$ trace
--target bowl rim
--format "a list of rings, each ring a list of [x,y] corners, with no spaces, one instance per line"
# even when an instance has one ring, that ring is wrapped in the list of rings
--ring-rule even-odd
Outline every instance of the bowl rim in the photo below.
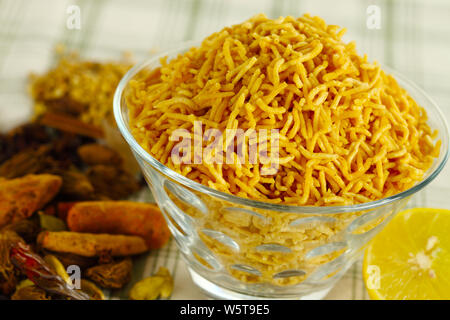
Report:
[[[381,65],[383,69],[397,80],[406,84],[428,100],[426,111],[430,106],[435,109],[444,128],[443,137],[441,148],[446,148],[440,151],[445,153],[435,169],[426,178],[410,188],[392,196],[373,201],[351,205],[329,206],[299,206],[283,204],[277,204],[241,197],[214,189],[194,181],[172,170],[164,165],[142,148],[128,129],[122,113],[122,95],[130,79],[146,67],[153,64],[163,57],[170,57],[174,55],[190,49],[191,47],[200,44],[196,41],[189,41],[181,46],[171,50],[165,51],[137,64],[128,71],[121,79],[115,91],[113,102],[114,115],[119,130],[133,152],[135,156],[139,155],[156,170],[184,186],[199,192],[224,200],[234,203],[256,208],[282,212],[299,213],[332,214],[355,212],[372,209],[393,203],[398,200],[408,197],[422,189],[435,179],[444,167],[449,157],[449,130],[446,118],[434,100],[425,91],[412,81],[400,73],[385,65]]]

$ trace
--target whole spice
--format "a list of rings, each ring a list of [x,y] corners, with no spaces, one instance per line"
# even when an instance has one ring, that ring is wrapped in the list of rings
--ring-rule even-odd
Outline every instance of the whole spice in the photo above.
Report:
[[[147,251],[149,249],[142,238],[135,236],[100,234],[69,232],[54,232],[44,231],[39,234],[37,241],[40,247],[51,251],[71,253],[86,257],[98,257],[106,252],[113,256],[127,256],[139,254]]]
[[[70,210],[67,217],[67,223],[70,230],[80,232],[119,234],[135,235],[144,238],[149,249],[157,249],[162,247],[167,242],[170,237],[170,232],[162,214],[158,206],[154,204],[133,202],[129,201],[93,201],[91,202],[80,202],[74,205]]]
[[[14,290],[18,282],[18,272],[11,261],[9,253],[10,253],[10,249],[15,242],[23,241],[15,232],[7,230],[0,231],[0,293],[7,295],[11,294]]]
[[[53,172],[62,177],[63,183],[61,189],[60,194],[64,199],[79,200],[92,200],[95,191],[93,186],[85,174],[73,167],[68,170],[60,170]]]
[[[117,152],[106,146],[95,143],[90,144],[86,144],[79,147],[77,151],[78,154],[84,163],[88,165],[106,165],[121,166],[123,161],[121,157],[117,153]]]
[[[122,169],[111,165],[95,165],[87,170],[86,174],[93,186],[100,199],[103,198],[114,200],[124,199],[136,192],[140,189],[140,185],[134,176]]]
[[[9,132],[5,134],[0,134],[0,164],[2,164],[5,160],[9,159],[16,154],[26,149],[36,149],[39,145],[47,143],[51,138],[51,137],[46,127],[40,125],[35,123],[28,123],[17,127]]]
[[[58,165],[57,161],[51,157],[50,153],[51,149],[51,145],[40,145],[36,150],[30,149],[23,150],[4,162],[0,167],[0,176],[9,179],[19,178],[29,174],[37,174],[54,170]]]
[[[77,203],[75,202],[61,202],[57,204],[57,214],[59,218],[65,221],[66,221],[69,210]]]
[[[47,112],[39,118],[38,121],[40,124],[66,132],[74,134],[88,137],[96,139],[100,139],[103,138],[103,131],[97,126],[85,123],[69,115],[61,113],[53,112]]]
[[[87,294],[88,294],[92,301],[93,300],[105,300],[105,297],[102,290],[97,287],[94,283],[90,281],[85,279],[81,279],[80,282],[81,286],[80,290]]]
[[[71,285],[73,283],[72,282],[63,264],[53,255],[46,255],[45,257],[44,255],[44,260],[54,272],[62,278],[67,284]]]
[[[31,280],[27,279],[25,279],[21,281],[17,284],[16,289],[16,291],[22,288],[30,286],[33,286],[34,284]]]
[[[32,286],[27,286],[17,289],[13,295],[11,297],[12,300],[51,300],[51,298],[46,292],[46,291],[35,285],[30,285]]]
[[[121,261],[104,264],[92,267],[86,270],[85,275],[90,279],[99,285],[104,288],[115,289],[121,288],[130,281],[131,277],[132,266],[132,262],[130,258],[128,258]]]
[[[173,278],[167,268],[161,267],[156,274],[150,277],[144,279],[135,284],[129,293],[130,299],[137,300],[154,300],[160,297],[166,299],[170,297],[172,293],[173,289]]]
[[[62,131],[51,129],[55,131],[55,136],[53,140],[51,140],[50,147],[50,155],[60,164],[56,167],[62,170],[66,169],[70,169],[72,166],[81,167],[82,163],[77,154],[76,151],[80,145],[87,143],[91,143],[93,139]]]
[[[81,168],[82,163],[76,152],[77,148],[82,144],[91,142],[91,139],[75,135],[70,133],[62,132],[47,128],[53,133],[47,136],[47,140],[43,141],[39,140],[40,144],[33,146],[33,140],[28,147],[26,145],[8,158],[0,165],[0,176],[10,179],[21,177],[28,174],[55,173],[68,170],[74,166]]]
[[[90,257],[85,257],[71,253],[57,252],[46,250],[45,249],[41,251],[45,254],[50,254],[54,256],[63,264],[66,270],[68,266],[75,265],[79,266],[81,269],[85,269],[95,265],[96,264],[98,259],[95,257],[96,258]]]
[[[64,221],[56,217],[46,214],[39,212],[40,225],[42,230],[55,231],[63,231],[67,230],[66,223],[65,225]]]
[[[8,224],[13,223],[28,218],[36,211],[40,209],[55,196],[61,187],[62,181],[60,177],[47,174],[43,174],[39,175],[28,175],[24,177],[11,180],[0,180],[0,228]]]
[[[27,243],[35,242],[37,236],[41,230],[39,221],[33,217],[27,219],[21,220],[5,226],[2,230],[7,230],[12,231],[16,233]]]
[[[45,214],[57,217],[63,220],[65,222],[67,217],[68,211],[78,202],[74,201],[69,201],[71,202],[61,202],[53,203],[45,207],[44,212]]]
[[[40,257],[36,254],[32,252],[28,246],[20,242],[15,242],[11,248],[10,255],[11,262],[25,274],[36,285],[50,293],[63,296],[77,300],[86,300],[90,298],[85,294],[77,291],[70,288],[66,281],[65,281],[51,269],[51,267]]]

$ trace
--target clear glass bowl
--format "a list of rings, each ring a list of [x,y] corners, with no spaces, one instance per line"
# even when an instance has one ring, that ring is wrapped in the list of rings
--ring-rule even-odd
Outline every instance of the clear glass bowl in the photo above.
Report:
[[[322,299],[360,255],[368,241],[400,210],[404,207],[411,196],[426,186],[440,173],[448,158],[448,130],[445,118],[435,103],[420,88],[392,70],[384,68],[388,73],[392,73],[397,80],[428,113],[430,127],[439,130],[438,139],[442,140],[441,152],[421,182],[406,191],[384,199],[357,205],[322,207],[277,205],[238,197],[215,190],[191,180],[169,169],[144,150],[135,140],[128,125],[128,111],[125,97],[129,80],[140,77],[156,67],[160,66],[159,59],[166,55],[170,59],[187,50],[189,46],[162,54],[132,68],[120,82],[114,97],[114,111],[119,130],[129,145],[137,160],[156,200],[164,215],[180,251],[187,264],[194,283],[210,296],[225,299]]]

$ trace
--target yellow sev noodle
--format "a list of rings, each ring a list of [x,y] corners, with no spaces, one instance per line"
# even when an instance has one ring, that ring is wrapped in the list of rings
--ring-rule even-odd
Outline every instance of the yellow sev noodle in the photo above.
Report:
[[[289,17],[272,20],[261,14],[243,23],[226,28],[206,38],[199,47],[195,47],[168,62],[162,58],[161,66],[143,78],[131,81],[128,102],[132,134],[141,145],[163,164],[193,180],[221,191],[243,197],[276,203],[323,206],[361,203],[387,197],[407,189],[421,179],[439,153],[440,141],[434,143],[437,134],[428,127],[426,113],[391,76],[384,73],[378,65],[357,54],[354,43],[343,43],[341,38],[345,30],[325,23],[321,18],[305,15],[297,19]],[[169,137],[176,128],[188,129],[194,137],[194,121],[201,121],[205,129],[278,129],[280,133],[279,149],[280,167],[274,175],[261,175],[261,164],[236,163],[230,164],[173,164],[170,154],[176,142]]]

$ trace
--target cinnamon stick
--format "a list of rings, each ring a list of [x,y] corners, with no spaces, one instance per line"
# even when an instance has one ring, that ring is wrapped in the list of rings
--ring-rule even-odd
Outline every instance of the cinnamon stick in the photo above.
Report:
[[[102,129],[96,126],[82,122],[82,121],[72,116],[66,114],[51,112],[47,112],[39,118],[38,123],[50,127],[66,132],[72,133],[97,139],[103,138],[104,134]]]

